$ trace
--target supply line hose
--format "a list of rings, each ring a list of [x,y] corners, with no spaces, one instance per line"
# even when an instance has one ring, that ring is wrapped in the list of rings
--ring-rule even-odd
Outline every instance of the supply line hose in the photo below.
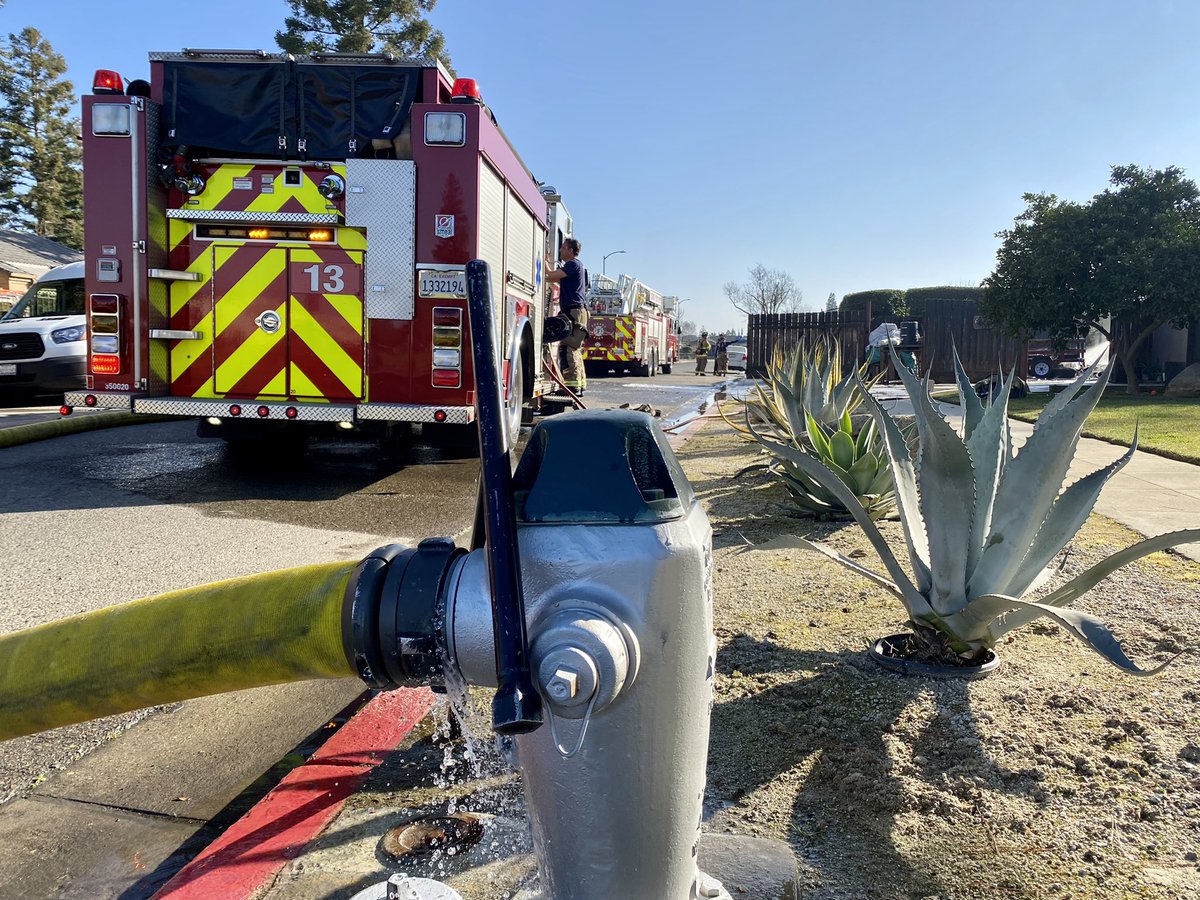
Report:
[[[52,438],[94,430],[138,424],[147,424],[163,421],[174,420],[178,417],[149,415],[117,412],[106,412],[61,419],[38,422],[0,429],[0,449]]]
[[[146,598],[0,636],[0,741],[109,715],[224,692],[311,679],[353,677],[357,674],[342,648],[342,612],[347,586],[359,561],[346,561],[255,575]]]

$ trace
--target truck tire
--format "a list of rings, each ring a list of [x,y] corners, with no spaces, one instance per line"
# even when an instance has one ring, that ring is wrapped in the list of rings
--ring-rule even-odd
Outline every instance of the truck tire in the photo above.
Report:
[[[670,375],[672,371],[672,363],[668,362],[661,365],[661,370],[663,375]]]
[[[519,437],[522,419],[522,412],[524,403],[523,364],[519,357],[511,368],[511,385],[504,413],[504,418],[508,440],[509,449],[515,448]]]

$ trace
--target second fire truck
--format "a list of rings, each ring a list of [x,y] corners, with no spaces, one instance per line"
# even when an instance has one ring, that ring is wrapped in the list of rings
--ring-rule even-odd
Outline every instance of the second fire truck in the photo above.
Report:
[[[661,370],[663,374],[670,374],[673,364],[678,361],[678,340],[675,324],[678,312],[678,300],[673,297],[665,297],[631,276],[622,275],[615,279],[602,275],[594,278],[587,297],[589,313],[588,338],[583,349],[585,364],[590,374],[613,370],[652,378]]]

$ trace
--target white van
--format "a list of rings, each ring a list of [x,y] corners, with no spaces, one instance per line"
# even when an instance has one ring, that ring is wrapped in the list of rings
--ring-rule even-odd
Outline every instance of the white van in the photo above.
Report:
[[[80,261],[56,267],[39,278],[0,321],[0,396],[58,393],[85,387],[86,361],[86,331],[84,277],[84,263]]]

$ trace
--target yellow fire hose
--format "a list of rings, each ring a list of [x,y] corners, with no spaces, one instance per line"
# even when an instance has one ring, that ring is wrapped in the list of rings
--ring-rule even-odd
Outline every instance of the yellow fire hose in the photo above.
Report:
[[[0,429],[0,449],[51,438],[93,430],[136,424],[146,424],[178,418],[170,416],[138,415],[126,412],[105,412],[26,424]]]
[[[117,713],[229,691],[310,679],[351,677],[356,674],[343,652],[341,619],[344,594],[358,560],[297,568],[236,579],[146,598],[0,636],[0,741]]]

